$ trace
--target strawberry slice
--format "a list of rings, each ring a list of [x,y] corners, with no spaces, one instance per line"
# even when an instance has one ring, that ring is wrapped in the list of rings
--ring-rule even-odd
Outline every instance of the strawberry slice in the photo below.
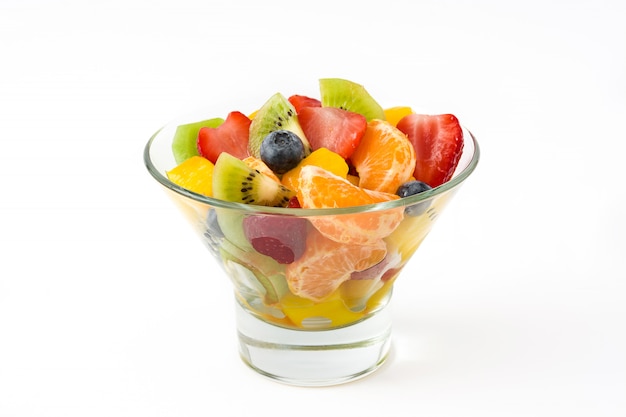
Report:
[[[218,128],[204,127],[199,130],[197,144],[199,154],[214,163],[222,152],[226,152],[240,159],[244,159],[249,155],[248,151],[249,131],[251,120],[241,112],[235,111],[229,113],[226,119]]]
[[[243,219],[242,227],[246,238],[254,248],[258,252],[271,257],[281,264],[289,264],[301,257],[305,250],[308,221],[304,218],[281,216],[282,217],[270,216],[248,216]]]
[[[288,100],[294,107],[298,114],[302,108],[309,107],[321,107],[321,101],[317,99],[302,95],[293,95],[288,98]]]
[[[434,188],[448,181],[452,176],[460,159],[463,148],[463,132],[458,120],[453,114],[432,115],[410,114],[401,119],[397,124],[397,128],[407,135],[414,147],[416,154],[416,165],[414,173],[414,177]]]
[[[367,123],[366,119],[363,115],[338,108],[330,107],[303,107],[298,115],[298,118],[302,129],[310,144],[313,151],[320,148],[326,148],[340,155],[346,160],[350,157],[359,144],[367,128]]]

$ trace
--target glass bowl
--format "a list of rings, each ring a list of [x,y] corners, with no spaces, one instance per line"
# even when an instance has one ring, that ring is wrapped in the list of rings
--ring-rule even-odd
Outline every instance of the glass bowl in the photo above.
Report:
[[[203,117],[174,120],[156,132],[145,146],[144,161],[149,173],[163,188],[187,219],[233,286],[240,354],[245,363],[261,374],[284,383],[308,386],[331,385],[350,381],[373,372],[383,363],[389,351],[392,319],[388,308],[394,283],[455,193],[475,169],[479,159],[479,147],[472,133],[465,128],[463,153],[452,179],[440,186],[413,196],[371,205],[329,209],[280,208],[251,205],[224,201],[194,193],[171,182],[166,173],[176,166],[171,146],[176,127]],[[298,247],[298,259],[280,262],[255,250],[246,237],[242,226],[244,222],[267,222],[282,234],[290,236]],[[198,263],[198,267],[206,268],[206,264]]]

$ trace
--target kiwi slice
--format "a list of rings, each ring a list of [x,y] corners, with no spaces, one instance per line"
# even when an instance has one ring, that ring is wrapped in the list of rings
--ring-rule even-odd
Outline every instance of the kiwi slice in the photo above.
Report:
[[[197,141],[199,130],[203,127],[217,127],[225,121],[220,118],[214,118],[212,119],[180,125],[176,129],[172,143],[172,150],[176,163],[179,164],[191,157],[199,155],[197,147]]]
[[[335,107],[361,114],[369,121],[373,119],[386,120],[383,108],[377,102],[367,91],[362,85],[347,80],[336,78],[319,79],[322,106],[327,107]]]
[[[245,215],[239,210],[223,208],[215,208],[217,220],[217,222],[224,236],[223,242],[227,241],[231,244],[245,251],[254,251],[254,249],[246,237],[243,227],[243,222]]]
[[[268,176],[255,169],[251,168],[241,160],[223,151],[216,161],[213,172],[213,197],[227,201],[258,205],[278,207],[286,207],[295,193]]]
[[[245,278],[242,283],[241,276],[236,284],[239,291],[246,292],[245,287],[258,288],[259,283],[263,289],[257,292],[264,295],[266,304],[275,304],[289,291],[284,272],[285,266],[279,264],[273,259],[269,257],[258,253],[254,251],[245,251],[226,240],[220,248],[220,254],[225,265],[229,261],[234,262],[244,267],[246,273],[243,274]]]
[[[280,93],[276,93],[267,101],[263,105],[257,112],[250,125],[249,150],[250,154],[260,159],[260,147],[262,142],[269,133],[278,130],[287,130],[293,132],[301,139],[305,149],[305,155],[310,154],[311,150],[310,144],[300,126],[295,109],[291,103]]]

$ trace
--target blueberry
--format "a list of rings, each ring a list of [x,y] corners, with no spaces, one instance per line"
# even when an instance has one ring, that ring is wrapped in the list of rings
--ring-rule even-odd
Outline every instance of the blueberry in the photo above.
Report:
[[[407,197],[421,193],[433,189],[429,185],[420,181],[415,180],[404,183],[397,190],[396,194],[402,198]],[[422,214],[429,208],[430,204],[430,200],[429,200],[414,204],[406,207],[405,213],[410,216],[417,216]]]
[[[206,242],[212,250],[213,249],[219,247],[221,240],[224,236],[217,219],[217,213],[214,208],[209,209],[206,221],[206,228],[203,236],[207,239]]]
[[[301,160],[305,157],[305,150],[302,140],[295,133],[285,130],[279,130],[269,133],[263,140],[260,147],[260,158],[275,174],[282,174],[296,167]]]

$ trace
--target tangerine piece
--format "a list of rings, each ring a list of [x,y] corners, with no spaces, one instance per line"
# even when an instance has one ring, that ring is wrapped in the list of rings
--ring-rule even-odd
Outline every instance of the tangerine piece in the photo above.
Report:
[[[264,174],[275,181],[279,183],[282,181],[278,178],[275,174],[262,160],[253,156],[249,156],[242,160],[246,165],[252,169],[255,169]]]
[[[294,295],[318,302],[323,300],[336,291],[343,282],[350,279],[352,272],[366,269],[380,262],[385,256],[387,251],[385,242],[380,238],[373,243],[368,245],[340,243],[326,237],[316,229],[312,229],[307,237],[305,252],[299,259],[288,265],[285,270],[285,274],[290,291]]]
[[[384,109],[385,116],[387,121],[393,126],[397,126],[397,123],[404,117],[408,115],[413,113],[412,108],[407,106],[398,106]]]
[[[408,181],[415,169],[416,155],[413,146],[404,133],[387,122],[379,120],[373,120],[368,123],[368,127],[359,145],[351,157],[351,161],[359,175],[360,179],[359,186],[367,189],[395,193],[400,185]]]
[[[181,163],[171,170],[166,173],[169,180],[176,184],[193,192],[207,196],[212,196],[212,181],[214,164],[206,158],[199,156],[192,156]]]
[[[336,153],[326,148],[319,148],[303,159],[296,167],[285,173],[282,177],[282,184],[288,188],[295,191],[299,188],[298,181],[300,172],[304,166],[313,165],[321,167],[339,176],[344,178],[348,175],[349,167],[343,157]]]
[[[371,191],[352,184],[348,179],[340,177],[322,168],[311,165],[302,168],[299,178],[299,188],[296,193],[302,208],[337,208],[366,205],[398,199],[398,195],[377,191]],[[325,236],[339,243],[368,245],[392,233],[403,219],[404,207],[397,207],[392,209],[333,215],[325,215],[309,217],[310,222]]]

